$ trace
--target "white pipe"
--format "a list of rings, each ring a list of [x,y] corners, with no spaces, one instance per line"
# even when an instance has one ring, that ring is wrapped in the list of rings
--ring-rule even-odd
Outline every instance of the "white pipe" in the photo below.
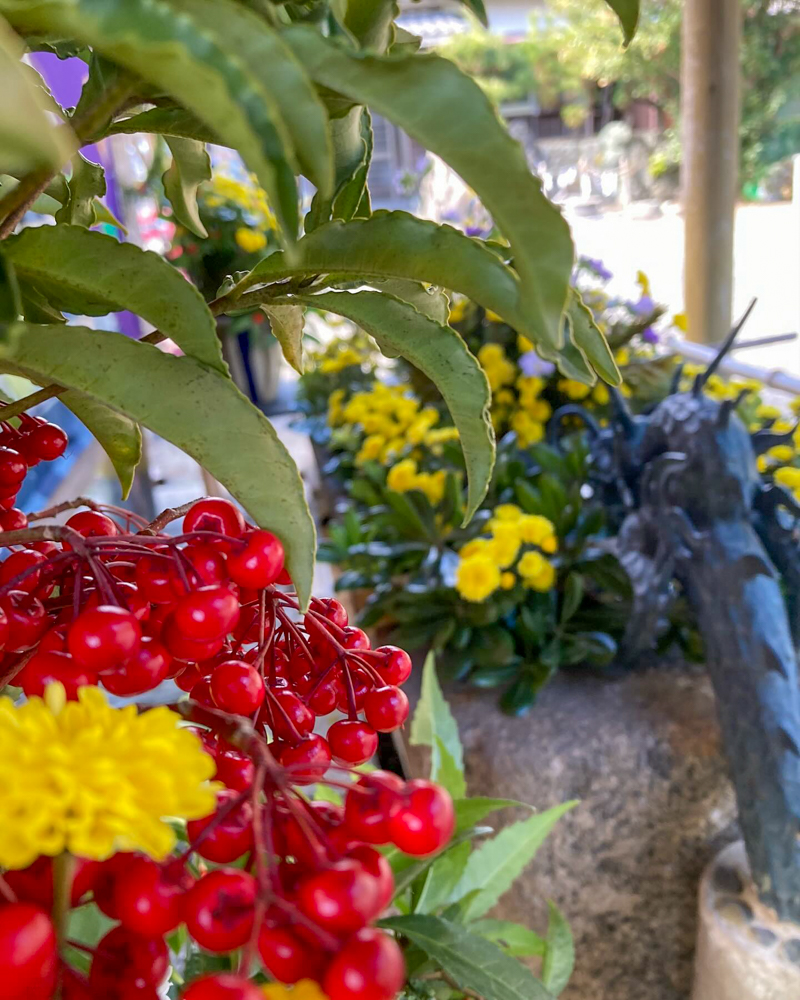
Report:
[[[788,373],[780,369],[770,369],[744,363],[730,353],[722,361],[718,369],[721,374],[734,375],[749,379],[755,379],[774,389],[800,396],[800,377]],[[675,337],[668,342],[669,348],[689,361],[701,364],[708,364],[715,358],[718,350],[715,346],[696,343]]]

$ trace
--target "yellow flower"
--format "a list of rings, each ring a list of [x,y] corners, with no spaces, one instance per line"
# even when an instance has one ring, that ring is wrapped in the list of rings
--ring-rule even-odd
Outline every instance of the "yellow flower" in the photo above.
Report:
[[[551,589],[555,581],[555,567],[538,552],[531,551],[524,554],[517,565],[517,570],[521,575],[526,586],[539,591],[546,591]]]
[[[774,473],[774,481],[791,489],[796,489],[800,487],[800,468],[788,466],[777,469]]]
[[[468,559],[476,555],[491,555],[493,551],[492,543],[489,539],[483,538],[476,538],[466,543],[459,552],[459,555],[462,560]]]
[[[388,488],[396,492],[403,493],[415,488],[417,473],[417,463],[412,459],[405,459],[392,467],[389,471],[387,477],[387,484]]]
[[[530,414],[523,410],[517,410],[512,416],[510,423],[511,427],[516,433],[519,446],[524,449],[542,440],[544,436],[544,427],[542,423],[534,419]]]
[[[762,420],[778,420],[781,416],[781,410],[775,406],[761,403],[757,408],[755,414],[756,417]]]
[[[615,355],[615,360],[620,367],[630,364],[630,351],[626,348],[620,348]],[[686,373],[686,369],[684,369],[684,373]]]
[[[267,243],[266,237],[263,232],[243,227],[236,230],[235,237],[236,242],[241,249],[248,253],[253,253],[257,252],[265,247]]]
[[[534,345],[531,340],[522,334],[518,334],[517,341],[517,348],[520,353],[526,353],[531,351],[534,349]]]
[[[449,323],[457,323],[464,319],[467,311],[468,304],[468,300],[460,298],[451,302],[448,319]]]
[[[516,578],[513,572],[507,571],[501,574],[501,579],[500,584],[502,589],[507,590],[511,589],[515,586]]]
[[[500,570],[490,555],[477,554],[460,561],[456,573],[456,588],[460,595],[470,602],[482,602],[500,587],[501,579]]]
[[[757,467],[758,471],[762,473],[766,472],[769,466],[769,461],[765,455],[759,455],[757,458]]]
[[[494,323],[499,323],[504,322],[503,318],[498,314],[491,310],[486,310],[485,315],[487,321]]]
[[[598,383],[594,388],[592,392],[592,399],[600,405],[606,405],[609,401],[610,396],[607,385],[599,381]]]
[[[496,506],[493,511],[493,518],[500,521],[519,521],[523,516],[523,512],[517,505],[508,503]]]
[[[0,865],[10,869],[27,867],[40,855],[55,856],[67,850],[82,857],[101,860],[119,851],[140,850],[159,860],[167,856],[176,843],[175,833],[164,820],[168,817],[194,819],[208,816],[215,808],[214,786],[208,782],[215,772],[214,764],[193,732],[179,726],[180,718],[164,706],[138,714],[135,705],[113,710],[98,687],[80,688],[77,701],[66,702],[61,684],[48,686],[44,700],[34,697],[18,707],[8,697],[0,698],[0,800],[3,814],[0,826]]]
[[[592,392],[592,387],[571,379],[560,379],[557,384],[560,391],[567,395],[568,398],[575,401],[585,399]]]
[[[317,983],[308,979],[302,979],[293,986],[288,986],[278,983],[266,984],[262,989],[266,1000],[328,1000],[327,996],[321,990]]]
[[[786,463],[792,460],[795,454],[795,449],[788,445],[778,445],[771,448],[767,451],[767,455],[772,459],[779,463]]]
[[[642,296],[650,296],[651,292],[649,280],[647,276],[642,270],[637,270],[636,281],[640,288]]]
[[[373,433],[365,438],[360,449],[355,456],[355,464],[360,465],[371,460],[377,460],[380,458],[386,443],[385,437]]]
[[[557,550],[557,542],[554,525],[549,519],[541,515],[524,515],[519,522],[520,537],[526,543],[537,545],[546,551],[553,552]]]
[[[446,470],[439,470],[433,473],[420,473],[417,477],[414,487],[424,493],[434,507],[443,500],[446,480]]]
[[[493,526],[493,548],[498,565],[504,569],[508,567],[515,561],[521,545],[521,539],[519,527],[519,522],[509,521],[500,521]]]
[[[683,332],[686,332],[688,328],[687,318],[685,313],[678,313],[673,315],[672,320],[672,325]]]

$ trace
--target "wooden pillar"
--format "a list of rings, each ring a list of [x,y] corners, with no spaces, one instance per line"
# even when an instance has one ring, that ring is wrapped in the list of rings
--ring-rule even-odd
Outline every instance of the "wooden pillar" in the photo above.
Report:
[[[733,280],[733,242],[735,205],[738,192],[740,97],[740,48],[742,15],[739,0],[685,0],[682,36],[682,177],[685,226],[684,287],[689,339],[711,343],[721,340],[731,327]]]

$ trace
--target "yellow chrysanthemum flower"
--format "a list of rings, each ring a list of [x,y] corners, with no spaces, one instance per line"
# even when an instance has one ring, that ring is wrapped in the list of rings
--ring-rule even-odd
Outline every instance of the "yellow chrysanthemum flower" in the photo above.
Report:
[[[456,588],[460,595],[470,602],[482,602],[500,587],[501,579],[500,569],[490,555],[477,554],[461,560],[456,571]]]
[[[622,367],[630,364],[630,350],[627,348],[620,348],[615,355],[615,360],[618,366]],[[684,374],[688,374],[687,369],[689,366],[684,367]]]
[[[507,503],[496,506],[493,511],[493,518],[499,521],[516,521],[523,517],[523,513],[520,507],[514,504]]]
[[[7,697],[0,698],[0,799],[3,815],[0,825],[0,865],[13,869],[26,867],[41,855],[55,856],[65,851],[99,861],[119,851],[140,850],[157,859],[165,858],[175,845],[175,833],[164,820],[168,817],[195,819],[209,815],[215,809],[214,764],[193,732],[179,726],[179,716],[163,706],[139,714],[135,706],[112,709],[98,687],[84,687],[78,691],[78,700],[66,702],[61,684],[49,685],[44,699],[34,697],[18,707]]]
[[[685,313],[678,313],[673,315],[672,320],[672,325],[683,332],[686,332],[688,328],[687,318]]]
[[[518,334],[517,339],[517,348],[520,353],[526,353],[531,351],[535,348],[533,342],[528,338],[522,334]]]
[[[244,252],[251,253],[257,252],[265,247],[267,243],[267,239],[264,233],[259,231],[243,227],[241,227],[235,231],[235,239],[237,244]]]
[[[501,573],[501,582],[500,584],[502,589],[507,590],[511,589],[515,586],[516,580],[515,573],[508,571]]]
[[[414,488],[424,493],[432,505],[435,506],[443,500],[447,475],[445,470],[439,470],[432,473],[420,473],[417,477]]]
[[[468,304],[468,300],[464,299],[457,299],[451,302],[448,319],[449,323],[457,323],[464,319],[467,311]]]
[[[794,458],[795,450],[791,445],[776,445],[768,450],[767,454],[770,458],[779,463],[788,463]]]
[[[522,540],[527,543],[541,546],[544,541],[555,534],[555,528],[552,522],[547,518],[541,515],[523,515],[520,520],[519,527]]]
[[[488,322],[496,323],[500,323],[504,322],[503,318],[498,314],[491,310],[486,310],[485,317]]]
[[[406,459],[392,466],[387,475],[387,484],[388,488],[396,492],[403,493],[415,488],[415,484],[417,476],[417,463],[412,459]]]
[[[517,410],[511,417],[510,425],[517,435],[517,443],[522,449],[527,448],[541,441],[544,436],[544,426],[540,421],[536,420],[527,412],[523,410]]]
[[[641,270],[637,270],[636,281],[640,288],[642,296],[650,296],[651,294],[650,282],[648,276]]]
[[[271,983],[262,987],[266,1000],[328,1000],[327,996],[322,991],[318,984],[312,980],[302,979],[293,986],[288,986],[278,983]]]
[[[777,469],[774,473],[774,481],[793,490],[800,488],[800,468],[789,466]]]
[[[538,552],[531,551],[524,554],[517,565],[517,570],[522,577],[525,585],[530,588],[540,591],[546,591],[551,589],[555,581],[555,567]]]
[[[758,418],[762,420],[777,420],[781,417],[782,412],[778,407],[771,405],[762,403],[757,407],[755,415]]]
[[[493,551],[492,542],[486,538],[475,538],[464,545],[459,551],[459,555],[462,560],[468,559],[476,555],[490,555]]]
[[[355,464],[360,465],[371,460],[379,460],[386,445],[386,440],[382,435],[373,434],[366,437],[355,457]]]
[[[557,384],[558,389],[566,395],[570,399],[576,401],[584,399],[591,393],[592,387],[572,379],[560,379]]]
[[[606,405],[609,401],[610,397],[607,385],[599,381],[598,383],[594,388],[592,392],[592,399],[600,405]]]
[[[520,522],[508,521],[496,523],[493,529],[493,548],[498,565],[503,569],[507,568],[515,561],[522,543],[519,527]]]

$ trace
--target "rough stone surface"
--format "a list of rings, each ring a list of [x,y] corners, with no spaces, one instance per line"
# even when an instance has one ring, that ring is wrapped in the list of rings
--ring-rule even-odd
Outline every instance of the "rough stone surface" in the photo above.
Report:
[[[463,735],[469,793],[518,798],[542,809],[568,799],[580,799],[580,805],[560,822],[524,878],[503,898],[495,914],[544,929],[546,899],[553,899],[570,920],[576,943],[577,967],[562,1000],[687,1000],[691,989],[699,880],[705,866],[718,850],[736,836],[735,803],[721,750],[712,689],[702,670],[668,665],[630,674],[621,679],[607,680],[582,673],[556,676],[528,715],[517,720],[501,715],[489,692],[478,694],[451,688],[446,693]],[[519,817],[507,810],[498,819],[508,823]],[[412,747],[411,767],[420,767],[419,755]]]

